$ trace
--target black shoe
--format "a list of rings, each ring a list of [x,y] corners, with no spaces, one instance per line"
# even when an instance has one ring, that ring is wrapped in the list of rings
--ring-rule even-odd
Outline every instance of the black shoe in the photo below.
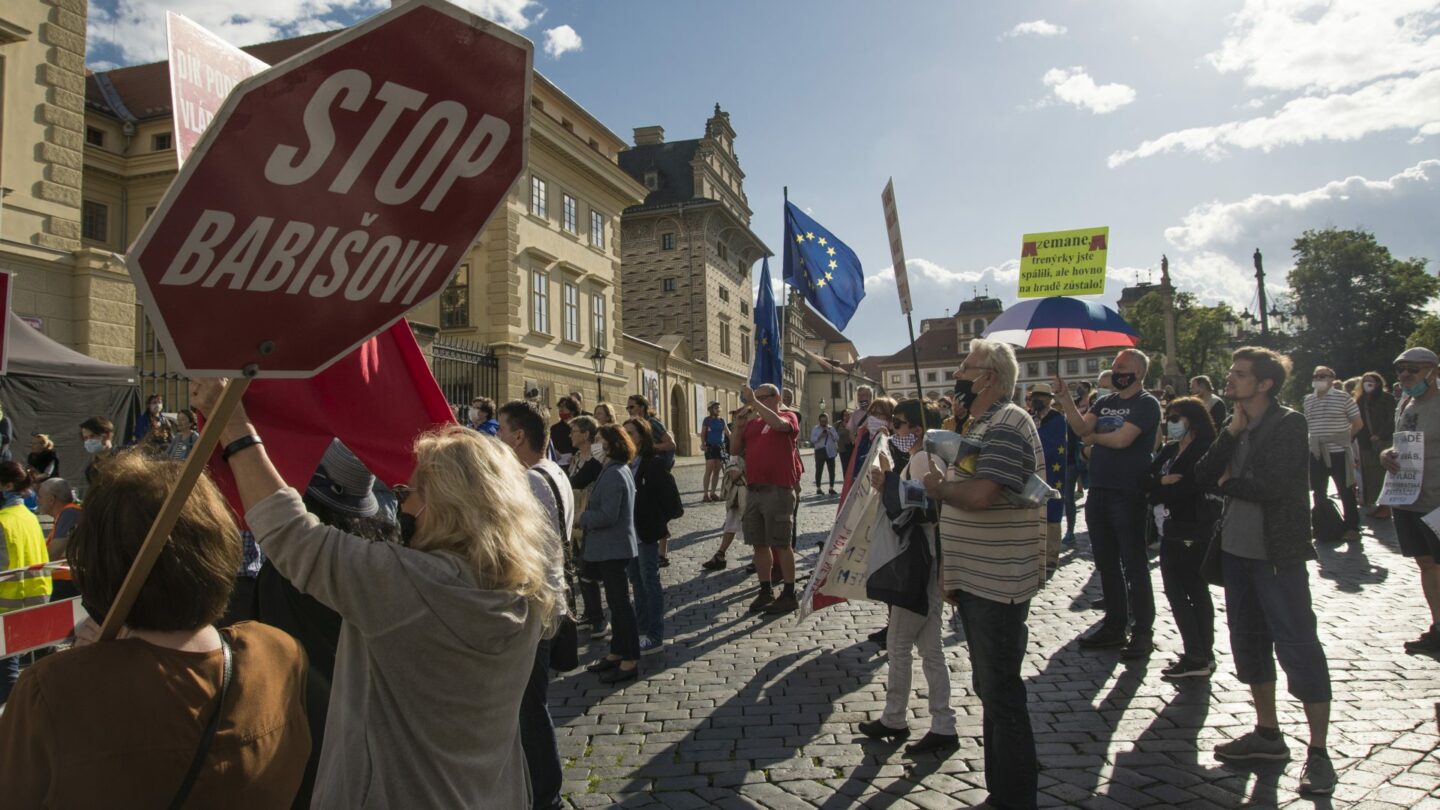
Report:
[[[764,608],[764,613],[768,615],[778,615],[792,612],[798,609],[798,598],[793,592],[788,594],[783,594],[777,598]]]
[[[898,729],[891,728],[877,720],[859,723],[857,728],[861,733],[870,738],[885,741],[902,741],[908,739],[910,732],[908,728]]]
[[[762,590],[751,604],[747,612],[754,613],[765,611],[775,600],[774,592]]]
[[[839,493],[832,487],[829,490],[828,494],[833,497],[838,497]]]
[[[1106,601],[1103,597],[1091,601],[1089,604],[1089,609],[1103,611],[1106,609]]]
[[[1162,677],[1168,680],[1176,680],[1192,678],[1207,678],[1215,671],[1215,661],[1201,661],[1182,655],[1179,659],[1170,666],[1162,670]]]
[[[638,679],[638,666],[627,670],[619,666],[617,661],[617,666],[613,669],[607,671],[600,674],[599,679],[602,683],[609,684],[615,684]]]
[[[932,753],[942,753],[957,750],[959,746],[958,735],[954,734],[946,735],[928,731],[921,740],[906,747],[906,754],[917,755]]]
[[[877,644],[882,651],[886,649],[888,634],[888,625],[879,630],[868,635],[867,638],[872,642]]]
[[[1148,658],[1155,649],[1152,632],[1135,632],[1130,640],[1123,648],[1121,652],[1121,658],[1128,660],[1138,660]]]
[[[745,566],[745,570],[747,574],[754,574],[756,571],[756,567],[754,563],[750,563]]]
[[[1407,654],[1440,653],[1440,632],[1433,627],[1421,635],[1417,640],[1404,642],[1404,649]]]
[[[1080,649],[1089,650],[1124,647],[1127,642],[1127,634],[1123,631],[1111,631],[1102,627],[1087,636],[1082,636],[1079,640]]]
[[[662,556],[659,558],[658,567],[661,568],[665,568],[670,566],[670,561],[668,556]]]
[[[619,659],[602,658],[587,667],[588,672],[603,673],[618,668],[620,663]]]
[[[702,564],[703,569],[712,571],[724,569],[727,565],[727,561],[724,555],[717,554]]]

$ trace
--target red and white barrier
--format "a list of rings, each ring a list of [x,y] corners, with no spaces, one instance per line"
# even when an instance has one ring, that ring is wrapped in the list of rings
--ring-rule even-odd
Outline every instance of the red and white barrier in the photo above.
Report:
[[[62,560],[32,565],[25,567],[0,571],[0,581],[18,579],[35,572],[47,572],[54,579],[69,580],[70,576],[68,562]]]
[[[75,627],[88,618],[88,614],[81,605],[79,596],[68,599],[0,614],[0,658],[8,657],[39,648],[53,646],[71,636]]]

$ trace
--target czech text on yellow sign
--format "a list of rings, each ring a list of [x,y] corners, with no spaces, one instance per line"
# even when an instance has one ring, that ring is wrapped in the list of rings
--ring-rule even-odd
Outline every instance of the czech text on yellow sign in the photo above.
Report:
[[[1108,226],[1067,231],[1027,234],[1023,236],[1018,293],[1019,298],[1102,294],[1104,290],[1108,244]]]

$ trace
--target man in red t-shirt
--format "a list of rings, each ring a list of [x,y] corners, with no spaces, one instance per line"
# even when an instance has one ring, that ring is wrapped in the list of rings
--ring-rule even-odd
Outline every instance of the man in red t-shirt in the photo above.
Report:
[[[731,453],[744,458],[747,485],[746,508],[742,520],[744,539],[754,550],[754,562],[760,581],[760,592],[749,611],[781,614],[797,610],[798,602],[795,592],[795,563],[791,540],[798,485],[802,470],[797,448],[799,429],[798,415],[781,405],[781,396],[777,386],[765,384],[752,391],[748,386],[742,388],[741,397],[749,406],[749,413],[738,418],[741,423],[731,435]],[[779,599],[773,595],[772,568],[777,562],[784,580],[784,589]]]

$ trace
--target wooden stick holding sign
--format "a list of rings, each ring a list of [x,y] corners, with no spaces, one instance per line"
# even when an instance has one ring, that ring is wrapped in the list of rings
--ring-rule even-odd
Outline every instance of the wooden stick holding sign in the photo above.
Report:
[[[116,638],[178,520],[182,507],[192,492],[214,451],[226,424],[241,401],[250,381],[247,376],[230,380],[212,413],[205,414],[206,420],[198,441],[185,461],[181,476],[175,488],[168,494],[137,555],[128,574],[104,618],[99,640],[105,641]]]

